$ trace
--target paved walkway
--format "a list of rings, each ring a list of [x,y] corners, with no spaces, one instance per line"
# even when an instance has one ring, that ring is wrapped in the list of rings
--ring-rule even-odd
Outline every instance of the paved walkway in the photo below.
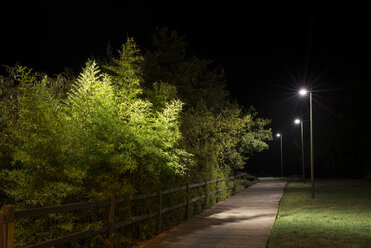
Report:
[[[284,187],[286,182],[273,178],[260,178],[260,182],[216,205],[190,220],[183,223],[165,233],[160,235],[154,239],[140,245],[143,248],[242,248],[265,248],[269,235],[277,214],[279,202],[283,194]]]

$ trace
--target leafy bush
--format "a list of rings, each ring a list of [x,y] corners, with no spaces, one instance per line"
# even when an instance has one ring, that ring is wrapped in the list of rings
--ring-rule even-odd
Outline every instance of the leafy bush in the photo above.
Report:
[[[213,68],[211,61],[188,56],[185,49],[186,44],[177,34],[164,30],[154,39],[157,50],[146,53],[144,58],[133,39],[129,38],[119,51],[117,58],[109,58],[110,63],[102,66],[102,71],[95,61],[88,61],[79,76],[73,80],[66,74],[51,78],[21,66],[12,67],[8,78],[0,77],[1,116],[0,123],[2,129],[0,137],[1,157],[1,196],[5,199],[4,204],[14,203],[17,209],[33,208],[106,198],[110,195],[123,196],[128,200],[117,208],[117,220],[124,220],[141,214],[154,212],[158,204],[152,199],[137,205],[129,200],[133,195],[207,180],[229,176],[244,168],[246,160],[254,153],[268,148],[265,142],[271,138],[271,131],[267,128],[269,120],[258,118],[255,110],[245,111],[230,99],[225,87],[224,72],[219,68]],[[24,246],[78,231],[101,227],[106,222],[107,208],[84,210],[16,221],[16,246]],[[155,236],[154,220],[149,220],[118,231],[115,235],[116,246],[130,245],[137,240]],[[92,239],[71,243],[73,247],[105,246],[107,241],[104,235],[98,235]],[[168,228],[182,220],[185,211],[180,209],[164,216],[164,229]],[[184,201],[184,191],[165,196],[165,205]],[[203,202],[192,203],[191,214],[198,214],[203,208]],[[193,189],[191,194],[198,197],[202,189]],[[208,206],[216,202],[215,196],[208,198]],[[220,199],[224,199],[231,191],[220,193]],[[224,181],[219,187],[228,186]]]

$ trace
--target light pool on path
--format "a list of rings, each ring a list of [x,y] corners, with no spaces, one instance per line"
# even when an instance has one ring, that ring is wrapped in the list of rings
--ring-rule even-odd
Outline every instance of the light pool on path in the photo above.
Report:
[[[213,247],[218,248],[265,248],[272,227],[276,218],[278,212],[279,202],[283,194],[286,182],[275,178],[259,178],[260,182],[214,206],[188,221],[185,222],[149,241],[138,246],[144,248],[209,248]]]

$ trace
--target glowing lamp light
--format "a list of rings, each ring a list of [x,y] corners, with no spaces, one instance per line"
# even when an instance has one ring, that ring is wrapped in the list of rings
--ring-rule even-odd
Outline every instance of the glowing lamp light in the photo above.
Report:
[[[299,119],[295,119],[294,123],[295,121],[295,124],[300,124],[301,122],[301,120]]]
[[[299,92],[299,94],[303,96],[307,94],[309,92],[305,89],[301,89]]]
[[[279,137],[282,135],[279,133],[277,133],[276,136]]]

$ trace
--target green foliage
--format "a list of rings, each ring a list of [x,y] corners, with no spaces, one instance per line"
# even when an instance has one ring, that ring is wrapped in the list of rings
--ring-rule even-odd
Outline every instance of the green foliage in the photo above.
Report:
[[[24,81],[19,83],[16,101],[12,101],[14,112],[14,123],[8,126],[9,139],[6,144],[10,149],[13,161],[7,169],[3,169],[0,173],[1,180],[4,185],[3,189],[7,196],[5,203],[15,202],[17,209],[32,208],[60,204],[70,201],[74,202],[84,196],[84,189],[82,181],[83,172],[68,159],[69,145],[65,137],[67,126],[59,100],[53,97],[53,93],[48,84],[48,78],[38,78],[26,73],[21,73],[19,79]],[[25,230],[24,227],[30,226],[30,220],[18,221],[16,226],[17,230],[16,235],[17,244],[24,245],[38,236],[37,227],[45,227],[47,223],[53,223],[57,226],[46,230],[41,236],[45,237],[55,234],[57,229],[60,233],[65,233],[75,218],[69,218],[64,218],[65,223],[58,225],[60,218],[52,217],[48,220],[43,218],[32,223],[34,228]],[[20,70],[23,72],[28,70]]]
[[[129,38],[118,52],[118,57],[109,57],[109,64],[102,66],[104,74],[94,61],[88,61],[77,79],[68,70],[53,79],[23,66],[9,67],[9,77],[0,77],[0,109],[1,187],[0,196],[4,198],[3,204],[14,203],[18,209],[32,208],[107,198],[110,194],[127,197],[127,201],[119,207],[116,218],[121,221],[142,213],[151,213],[157,204],[151,201],[132,206],[130,200],[134,194],[155,191],[180,185],[228,176],[244,167],[247,159],[254,153],[268,148],[266,141],[271,139],[271,130],[266,128],[270,121],[259,117],[253,109],[245,113],[242,108],[231,100],[227,91],[224,72],[211,61],[187,55],[187,43],[176,33],[162,28],[154,38],[155,50],[142,55],[133,39]],[[17,222],[17,245],[22,246],[67,234],[104,225],[107,209],[96,209],[87,211],[51,215],[35,219],[26,219]],[[132,240],[146,238],[155,234],[152,221],[148,221],[115,235],[117,244],[122,245],[132,244]],[[72,246],[106,246],[105,236],[98,236],[90,242],[74,242]],[[164,219],[164,226],[169,229],[184,213],[180,210]],[[182,201],[185,192],[170,195],[165,199],[168,204]],[[194,203],[191,211],[195,214],[203,209],[201,203]],[[212,204],[217,200],[211,197],[208,204]],[[225,197],[231,192],[224,192],[220,197]],[[191,193],[198,196],[199,190]]]
[[[15,124],[10,127],[12,158],[14,162],[12,167],[0,171],[5,193],[20,209],[56,205],[92,199],[106,198],[110,194],[130,197],[137,191],[142,191],[138,185],[143,184],[148,191],[157,186],[162,179],[171,174],[175,177],[184,173],[184,158],[189,158],[189,154],[176,146],[181,136],[179,128],[179,115],[183,104],[175,99],[162,98],[159,107],[154,109],[149,101],[142,98],[142,90],[139,83],[141,76],[139,67],[140,56],[137,61],[133,40],[128,40],[114,66],[109,68],[115,73],[111,76],[101,73],[94,61],[89,61],[65,98],[61,98],[53,81],[45,77],[37,77],[21,66],[16,75],[19,82],[19,95],[15,103],[16,111]],[[84,216],[67,214],[49,219],[45,217],[34,223],[42,229],[46,222],[55,224],[62,234],[88,227],[80,223]],[[17,242],[25,245],[36,237],[40,239],[53,236],[55,229],[51,229],[40,236],[29,233],[25,235],[20,231]],[[99,215],[90,216],[90,223],[99,225]]]
[[[53,98],[49,90],[46,86],[46,77],[39,82],[31,78],[19,86],[20,93],[18,98],[17,107],[18,108],[16,125],[12,126],[10,131],[12,138],[15,142],[11,145],[14,161],[21,161],[22,165],[21,168],[14,166],[8,171],[3,171],[3,178],[10,183],[11,187],[7,187],[6,192],[17,202],[19,207],[38,207],[52,204],[53,205],[62,203],[64,199],[81,193],[81,182],[76,178],[79,173],[71,173],[75,169],[70,166],[66,158],[65,154],[68,149],[64,134],[61,130],[65,130],[66,126],[58,100]]]
[[[10,154],[10,149],[8,145],[10,138],[9,136],[10,132],[10,127],[15,124],[16,112],[15,102],[18,96],[18,89],[16,85],[14,73],[14,69],[10,67],[6,67],[9,74],[7,77],[3,76],[0,76],[0,131],[0,168],[7,168],[12,160]],[[1,186],[0,191],[4,188]]]
[[[242,136],[240,146],[241,151],[249,156],[250,156],[255,152],[260,152],[269,148],[266,141],[272,140],[272,134],[271,129],[265,129],[266,126],[270,124],[270,120],[262,118],[257,118],[257,114],[253,108],[248,115],[249,122],[246,125],[246,133]]]
[[[228,100],[229,93],[225,90],[226,86],[224,71],[217,67],[213,68],[213,62],[209,60],[198,58],[194,56],[189,56],[186,51],[187,45],[183,37],[179,37],[176,31],[170,31],[165,28],[158,30],[153,39],[156,50],[152,52],[147,52],[145,56],[144,83],[148,89],[156,82],[165,82],[175,86],[177,90],[179,98],[186,104],[186,108],[191,106],[195,107],[201,99],[209,109],[220,110]]]
[[[193,179],[202,177],[207,178],[219,176],[226,176],[235,171],[244,167],[246,161],[254,152],[258,152],[268,148],[266,141],[272,139],[271,130],[265,127],[271,122],[266,119],[256,118],[257,114],[252,108],[248,113],[244,113],[241,107],[230,99],[226,86],[224,71],[214,66],[212,61],[198,58],[187,54],[187,43],[175,32],[165,28],[158,30],[153,39],[155,50],[151,52],[147,52],[145,56],[144,85],[150,91],[148,95],[152,96],[151,89],[156,87],[159,82],[165,82],[177,88],[177,95],[185,104],[180,128],[183,136],[181,146],[188,152],[195,155],[195,166],[189,168],[190,176]]]
[[[152,86],[152,88],[145,91],[145,94],[149,100],[153,105],[153,107],[157,110],[163,109],[164,108],[166,103],[177,99],[177,91],[176,87],[167,83],[161,82],[157,83],[156,81]]]
[[[119,107],[119,114],[121,119],[127,122],[130,127],[135,129],[135,134],[142,138],[136,143],[141,145],[138,156],[141,165],[145,165],[153,171],[159,172],[164,169],[171,168],[180,173],[184,170],[183,165],[180,161],[181,157],[188,156],[186,152],[179,149],[171,149],[176,146],[181,134],[179,130],[179,123],[178,119],[183,103],[170,94],[176,90],[165,84],[160,84],[154,88],[154,92],[152,98],[156,104],[154,108],[152,103],[142,97],[143,91],[140,84],[143,80],[143,74],[141,69],[143,65],[143,59],[132,38],[128,40],[119,52],[119,59],[113,59],[114,65],[104,67],[113,73],[112,79]],[[156,96],[155,93],[163,93]]]

